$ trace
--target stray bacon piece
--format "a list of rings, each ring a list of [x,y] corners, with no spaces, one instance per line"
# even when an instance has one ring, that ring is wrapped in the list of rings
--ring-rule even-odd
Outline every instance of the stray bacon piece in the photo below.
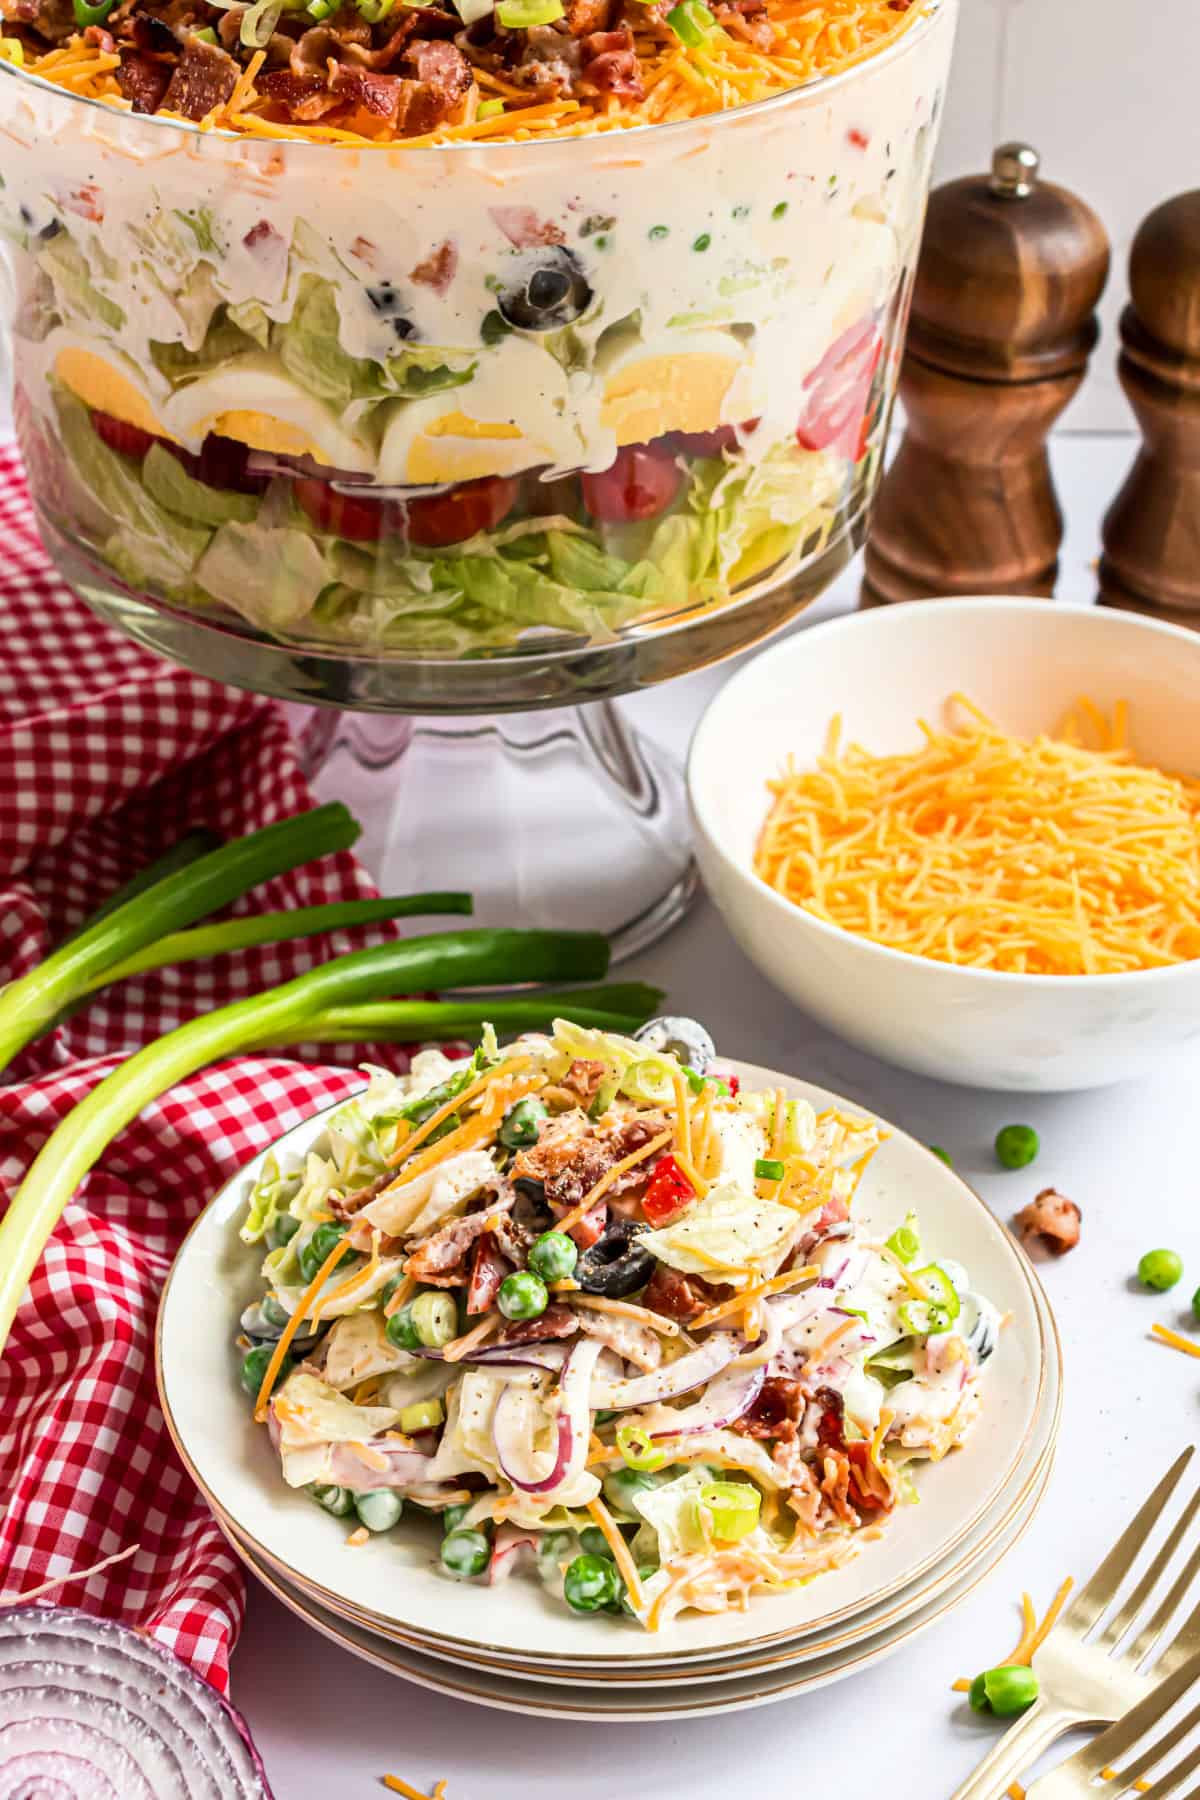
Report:
[[[130,101],[133,112],[147,114],[155,112],[161,104],[170,80],[171,72],[169,65],[141,51],[125,49],[121,50],[121,62],[115,73],[118,85],[124,97]]]
[[[456,245],[452,239],[446,239],[426,258],[415,266],[411,272],[411,278],[414,283],[430,287],[440,296],[446,293],[456,272],[458,263],[458,253]]]
[[[644,97],[640,63],[629,26],[623,25],[616,30],[591,34],[582,40],[583,61],[580,80],[595,91],[638,100]]]
[[[792,1440],[796,1435],[808,1402],[802,1385],[798,1380],[781,1377],[767,1377],[749,1411],[734,1423],[733,1429],[753,1438]]]
[[[597,33],[604,33],[609,29],[616,8],[613,0],[565,0],[564,13],[564,22],[570,35],[575,38],[585,38]]]
[[[1081,1223],[1081,1209],[1071,1200],[1051,1187],[1040,1191],[1033,1201],[1016,1215],[1014,1223],[1023,1241],[1027,1244],[1034,1242],[1055,1256],[1063,1256],[1079,1243]]]
[[[161,103],[164,110],[172,111],[192,120],[201,120],[231,98],[240,74],[239,64],[225,51],[191,35],[185,42],[180,60],[172,74]]]
[[[577,1058],[573,1060],[560,1085],[575,1095],[581,1103],[587,1105],[594,1099],[608,1072],[606,1063],[598,1060]]]
[[[552,1303],[541,1316],[532,1320],[508,1323],[495,1342],[508,1345],[541,1341],[545,1339],[568,1338],[578,1331],[578,1322],[574,1313],[568,1307]]]

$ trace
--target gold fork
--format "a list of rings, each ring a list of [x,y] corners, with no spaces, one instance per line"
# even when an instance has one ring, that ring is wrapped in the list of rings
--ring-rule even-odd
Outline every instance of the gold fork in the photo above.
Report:
[[[1136,1707],[1200,1649],[1200,1604],[1171,1637],[1166,1636],[1173,1617],[1200,1572],[1200,1545],[1194,1550],[1147,1621],[1130,1636],[1144,1608],[1157,1594],[1170,1565],[1200,1511],[1200,1488],[1192,1495],[1142,1575],[1114,1609],[1118,1595],[1193,1456],[1191,1446],[1180,1455],[1035,1654],[1032,1665],[1039,1684],[1039,1698],[994,1747],[951,1800],[997,1800],[1052,1742],[1078,1726],[1109,1724]]]
[[[1067,1762],[1035,1781],[1027,1791],[1026,1800],[1092,1800],[1101,1792],[1107,1800],[1119,1800],[1120,1796],[1137,1794],[1140,1800],[1167,1800],[1178,1793],[1182,1783],[1200,1767],[1200,1745],[1194,1745],[1166,1770],[1159,1770],[1163,1759],[1189,1737],[1200,1723],[1200,1703],[1175,1720],[1152,1742],[1142,1747],[1144,1736],[1164,1723],[1178,1702],[1200,1678],[1200,1654],[1186,1660],[1127,1715],[1074,1754]],[[1135,1760],[1117,1769],[1131,1752],[1137,1752]],[[1200,1789],[1193,1788],[1185,1800],[1195,1800]],[[1107,1784],[1101,1790],[1096,1786],[1100,1778]],[[1153,1783],[1147,1778],[1156,1771]]]

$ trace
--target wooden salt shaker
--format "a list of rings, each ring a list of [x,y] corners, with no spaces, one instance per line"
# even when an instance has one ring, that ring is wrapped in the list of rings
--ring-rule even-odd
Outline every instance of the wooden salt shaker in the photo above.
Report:
[[[1200,626],[1200,192],[1178,194],[1148,215],[1135,236],[1130,259],[1130,301],[1121,318],[1122,349],[1117,369],[1145,440],[1133,467],[1106,516],[1102,529],[1104,552],[1100,564],[1100,604],[1146,612],[1174,622]]]
[[[899,385],[907,416],[906,434],[879,493],[866,552],[862,606],[942,595],[981,593],[1052,594],[1063,524],[1045,446],[1051,427],[1079,387],[1100,329],[1094,313],[1109,271],[1109,242],[1092,209],[1063,188],[1039,181],[1039,155],[1026,144],[1005,144],[996,149],[990,175],[964,178],[933,191],[915,281],[911,321]]]

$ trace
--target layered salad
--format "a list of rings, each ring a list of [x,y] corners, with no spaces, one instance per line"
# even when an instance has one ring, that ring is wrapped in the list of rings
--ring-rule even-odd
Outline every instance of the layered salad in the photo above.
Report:
[[[872,1118],[814,1109],[781,1089],[748,1093],[715,1059],[710,1038],[693,1020],[659,1020],[632,1040],[567,1024],[499,1049],[491,1032],[464,1063],[425,1051],[404,1078],[375,1071],[364,1094],[332,1115],[325,1135],[297,1167],[269,1161],[251,1193],[241,1238],[262,1250],[260,1290],[241,1316],[235,1366],[278,1461],[279,1479],[342,1521],[353,1545],[424,1516],[437,1524],[444,1577],[493,1584],[522,1568],[574,1612],[625,1615],[653,1631],[684,1610],[719,1611],[805,1582],[840,1563],[898,1507],[916,1499],[912,1469],[959,1446],[981,1411],[981,1371],[1000,1338],[998,1313],[944,1246],[926,1244],[911,1213],[884,1230],[855,1217],[855,1189],[882,1135]]]
[[[234,6],[3,0],[9,62],[0,62],[1,222],[15,253],[17,422],[49,541],[70,543],[98,582],[270,638],[384,656],[456,657],[655,630],[784,580],[846,533],[868,500],[889,408],[952,24],[952,7],[823,1],[798,13],[777,0],[645,5],[639,0],[545,0],[553,16],[518,25],[514,0],[469,19],[440,5]],[[777,87],[858,67],[758,109],[747,58],[769,64]],[[383,83],[389,110],[385,118],[364,96]],[[198,72],[218,67],[222,99]]]

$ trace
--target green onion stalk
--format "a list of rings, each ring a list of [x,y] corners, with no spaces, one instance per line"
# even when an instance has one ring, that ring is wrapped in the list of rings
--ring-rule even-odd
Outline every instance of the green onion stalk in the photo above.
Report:
[[[0,1072],[108,969],[163,937],[215,912],[260,883],[327,854],[351,847],[361,829],[345,807],[335,803],[289,818],[198,857],[101,917],[0,993]]]
[[[443,1041],[469,1036],[490,1022],[501,1035],[550,1027],[556,1017],[565,1017],[581,1026],[628,1035],[655,1014],[663,998],[663,990],[639,982],[598,987],[532,992],[515,998],[441,1001],[392,1001],[329,1009],[311,1017],[290,1036],[261,1041],[255,1048],[278,1048],[299,1043],[370,1043]]]
[[[239,950],[411,916],[469,915],[474,908],[471,895],[463,892],[435,892],[329,904],[287,911],[252,915],[170,934],[102,972],[86,987],[89,994],[123,979],[160,968]]]
[[[109,916],[128,901],[133,899],[169,875],[191,865],[201,857],[219,848],[223,840],[215,833],[202,828],[187,834],[153,862],[141,869],[125,884],[117,890],[64,939],[59,947],[74,941],[86,931]]]
[[[610,949],[600,934],[544,931],[479,930],[435,934],[389,943],[336,958],[283,985],[196,1018],[140,1050],[106,1078],[62,1121],[39,1152],[0,1224],[0,1351],[5,1343],[24,1290],[49,1237],[75,1189],[114,1138],[147,1104],[205,1065],[281,1035],[292,1034],[326,1010],[376,1001],[398,992],[492,986],[508,983],[603,980]],[[72,949],[87,943],[87,933]]]

